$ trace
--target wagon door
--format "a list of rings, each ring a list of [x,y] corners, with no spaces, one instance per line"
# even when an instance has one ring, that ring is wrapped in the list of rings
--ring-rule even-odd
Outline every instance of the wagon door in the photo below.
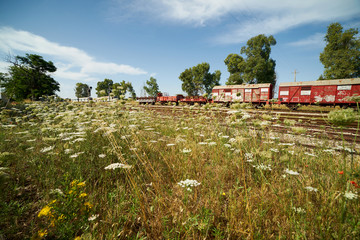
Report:
[[[269,100],[269,88],[261,88],[260,93],[260,99],[261,101],[265,101]]]
[[[310,102],[311,92],[311,86],[302,86],[300,90],[299,102],[300,101],[302,103],[308,103]]]
[[[350,96],[351,94],[352,85],[340,85],[338,86],[337,87],[336,102],[339,103],[344,103],[349,102],[346,99],[346,97]]]
[[[225,89],[225,100],[226,102],[231,101],[231,89]]]
[[[337,86],[333,86],[329,85],[331,86],[313,86],[312,88],[311,99],[311,103],[317,103],[315,102],[326,103],[333,103],[335,102],[336,90]]]
[[[296,86],[291,86],[289,89],[289,102],[292,103],[299,103],[300,101],[300,94],[301,90],[299,89],[302,87]]]
[[[252,93],[251,89],[246,89],[244,90],[244,94],[245,98],[244,96],[245,102],[251,102],[251,91]]]
[[[242,89],[232,89],[232,101],[241,102],[243,101],[243,96]]]
[[[252,93],[252,102],[259,102],[260,98],[260,89],[258,88],[256,89],[251,89],[253,90]]]

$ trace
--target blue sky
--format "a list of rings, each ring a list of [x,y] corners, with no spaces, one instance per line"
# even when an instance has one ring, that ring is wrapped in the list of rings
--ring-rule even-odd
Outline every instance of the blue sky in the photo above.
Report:
[[[87,83],[95,88],[97,82],[109,78],[115,82],[130,81],[139,97],[145,82],[152,76],[156,78],[161,91],[171,94],[182,93],[181,82],[178,78],[181,72],[202,62],[209,62],[212,71],[221,70],[221,84],[224,84],[229,76],[224,61],[228,54],[235,53],[240,54],[241,47],[246,45],[247,40],[259,34],[273,35],[278,43],[273,47],[271,56],[276,62],[276,70],[279,83],[294,81],[294,70],[298,71],[297,81],[315,81],[323,71],[323,67],[319,60],[319,56],[325,45],[323,38],[330,23],[339,22],[346,28],[360,28],[360,0],[354,0],[220,0],[104,0],[100,1],[86,0],[33,0],[5,0],[0,2],[0,72],[6,72],[7,64],[4,60],[8,54],[19,55],[30,53],[42,55],[44,59],[53,61],[58,70],[53,76],[60,84],[61,91],[57,94],[65,98],[75,98],[74,89],[77,82]],[[95,96],[94,89],[91,94]]]

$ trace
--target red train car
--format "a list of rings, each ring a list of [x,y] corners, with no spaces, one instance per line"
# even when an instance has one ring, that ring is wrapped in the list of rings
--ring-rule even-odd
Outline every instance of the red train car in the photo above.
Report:
[[[184,98],[179,101],[185,103],[192,105],[194,105],[196,103],[200,104],[204,104],[208,103],[208,99],[202,96],[188,96]]]
[[[237,85],[217,86],[213,88],[212,93],[212,98],[214,103],[225,103],[238,102],[242,103],[245,102],[257,104],[264,104],[268,102],[272,98],[273,94],[273,85],[269,83],[265,83],[263,84],[247,84]]]
[[[184,98],[184,96],[180,94],[179,94],[175,96],[163,96],[162,93],[159,93],[156,99],[156,101],[162,104],[169,103],[174,103],[178,104],[180,100]]]
[[[347,97],[355,95],[360,95],[360,78],[353,78],[351,79],[325,80],[317,81],[299,82],[281,83],[279,86],[279,103],[291,105],[292,104],[311,104],[318,103],[324,105],[350,105],[354,103],[348,100]]]

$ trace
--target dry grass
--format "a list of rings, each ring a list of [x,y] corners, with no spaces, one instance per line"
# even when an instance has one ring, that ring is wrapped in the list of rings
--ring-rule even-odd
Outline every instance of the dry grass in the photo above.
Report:
[[[255,130],[248,124],[252,119],[243,120],[242,114],[235,113],[224,120],[205,113],[192,112],[191,108],[159,114],[155,111],[145,110],[129,105],[99,103],[70,105],[58,103],[48,104],[29,104],[20,111],[3,112],[0,137],[1,145],[1,189],[5,194],[1,196],[0,234],[7,239],[22,239],[37,235],[42,222],[37,215],[44,206],[56,197],[51,193],[52,188],[64,190],[73,180],[85,181],[89,200],[93,205],[93,214],[99,216],[93,221],[84,221],[84,228],[74,233],[73,237],[81,236],[86,239],[287,239],[295,238],[322,239],[355,239],[360,235],[359,214],[360,207],[356,185],[359,181],[359,159],[347,152],[339,153],[323,148],[310,150],[296,144],[296,140],[287,144],[281,144],[277,135],[261,124]],[[49,228],[49,233],[43,238],[59,238],[62,228]],[[182,187],[178,183],[186,179],[195,180],[201,184],[197,186]],[[111,163],[122,163],[132,167],[105,170]],[[48,146],[53,146],[52,150],[42,152]]]

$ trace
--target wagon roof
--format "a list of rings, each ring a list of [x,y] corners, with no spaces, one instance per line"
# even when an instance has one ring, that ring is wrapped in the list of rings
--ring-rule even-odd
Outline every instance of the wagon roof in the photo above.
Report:
[[[245,88],[249,89],[247,88],[260,88],[269,87],[272,85],[269,83],[266,83],[262,84],[250,84],[234,85],[218,86],[216,86],[212,89],[232,89]]]
[[[290,86],[307,86],[311,85],[316,86],[335,85],[345,85],[360,84],[360,78],[351,78],[349,79],[345,79],[327,80],[311,81],[299,82],[295,82],[281,83],[280,82],[279,87]]]

